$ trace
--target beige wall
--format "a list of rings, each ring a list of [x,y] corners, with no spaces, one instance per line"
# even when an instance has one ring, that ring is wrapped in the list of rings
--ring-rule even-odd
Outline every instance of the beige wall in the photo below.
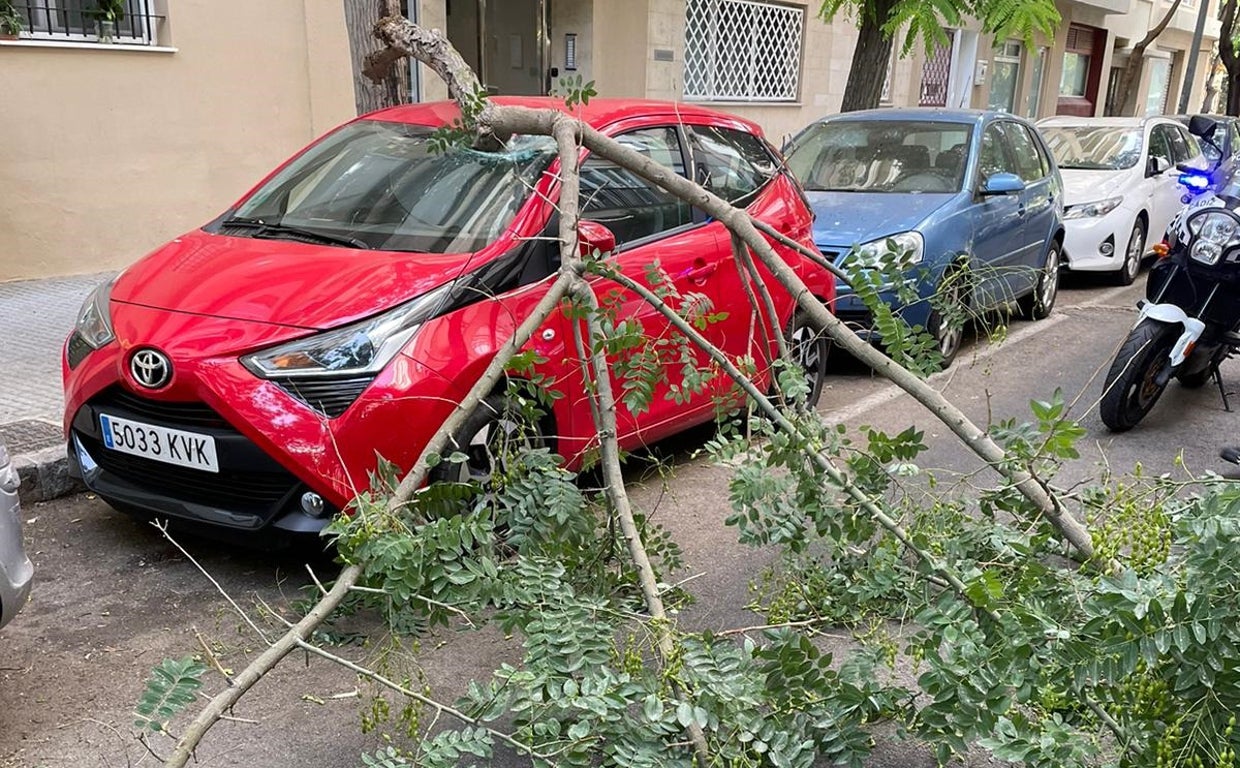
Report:
[[[54,43],[0,42],[0,82],[4,83],[0,149],[0,280],[121,268],[168,239],[215,216],[280,161],[323,132],[355,114],[350,65],[341,0],[175,0],[159,42],[176,49],[128,51],[106,46],[72,49]]]

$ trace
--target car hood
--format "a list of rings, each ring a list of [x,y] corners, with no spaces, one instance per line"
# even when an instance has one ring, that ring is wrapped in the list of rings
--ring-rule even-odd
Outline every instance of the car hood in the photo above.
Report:
[[[1123,195],[1128,189],[1140,181],[1140,175],[1131,169],[1118,171],[1073,169],[1060,169],[1065,189],[1065,205],[1074,205],[1099,201],[1111,197]]]
[[[821,247],[846,247],[913,229],[956,195],[948,193],[925,193],[915,194],[848,192],[811,192],[806,193],[816,217],[813,227],[814,242]]]
[[[455,278],[473,262],[482,263],[476,254],[427,254],[361,250],[277,240],[225,236],[196,231],[176,239],[126,269],[113,287],[111,300],[166,310],[311,329],[336,327],[381,312]]]

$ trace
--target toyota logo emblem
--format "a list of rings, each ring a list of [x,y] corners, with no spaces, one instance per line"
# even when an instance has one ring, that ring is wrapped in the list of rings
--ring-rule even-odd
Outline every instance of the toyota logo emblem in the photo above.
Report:
[[[171,363],[167,356],[160,352],[152,349],[141,349],[134,353],[130,361],[130,371],[134,380],[143,387],[150,389],[157,389],[163,387],[170,381],[172,373]]]

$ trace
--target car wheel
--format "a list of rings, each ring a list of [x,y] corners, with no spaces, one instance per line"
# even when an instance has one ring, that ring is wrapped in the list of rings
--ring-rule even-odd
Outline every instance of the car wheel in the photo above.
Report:
[[[1061,262],[1059,242],[1053,241],[1049,247],[1043,267],[1039,274],[1032,292],[1020,300],[1019,305],[1022,315],[1033,320],[1042,320],[1050,315],[1056,302],[1060,278],[1060,266]]]
[[[827,363],[831,348],[830,338],[822,331],[814,327],[810,322],[809,316],[804,310],[798,309],[790,322],[787,334],[789,350],[794,362],[804,371],[809,387],[807,403],[811,408],[816,406],[825,385]]]
[[[967,299],[960,272],[948,271],[938,285],[943,306],[957,309],[945,315],[936,308],[931,311],[928,322],[928,330],[936,342],[942,359],[942,365],[944,369],[950,366],[963,344],[965,318],[961,316],[967,308]]]
[[[546,446],[549,441],[545,424],[532,422],[516,403],[503,394],[495,393],[484,399],[460,428],[450,439],[444,450],[444,459],[429,472],[429,482],[454,482],[475,484],[486,490],[494,488],[508,473],[508,463],[519,453]],[[449,461],[448,457],[454,452],[464,453],[466,460],[457,462]]]
[[[1146,234],[1144,223],[1139,217],[1134,225],[1122,263],[1113,280],[1119,285],[1129,285],[1133,283],[1138,273],[1145,252]]]

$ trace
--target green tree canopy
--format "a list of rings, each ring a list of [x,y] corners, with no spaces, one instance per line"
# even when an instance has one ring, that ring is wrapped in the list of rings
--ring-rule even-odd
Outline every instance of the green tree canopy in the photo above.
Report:
[[[929,53],[937,42],[947,42],[945,27],[960,27],[969,17],[981,21],[983,32],[997,39],[1016,37],[1029,41],[1039,32],[1051,37],[1061,17],[1052,0],[823,0],[818,16],[828,22],[842,15],[856,20],[860,32],[841,109],[845,111],[872,108],[878,106],[894,40],[903,31],[900,56],[907,56],[920,39]]]

